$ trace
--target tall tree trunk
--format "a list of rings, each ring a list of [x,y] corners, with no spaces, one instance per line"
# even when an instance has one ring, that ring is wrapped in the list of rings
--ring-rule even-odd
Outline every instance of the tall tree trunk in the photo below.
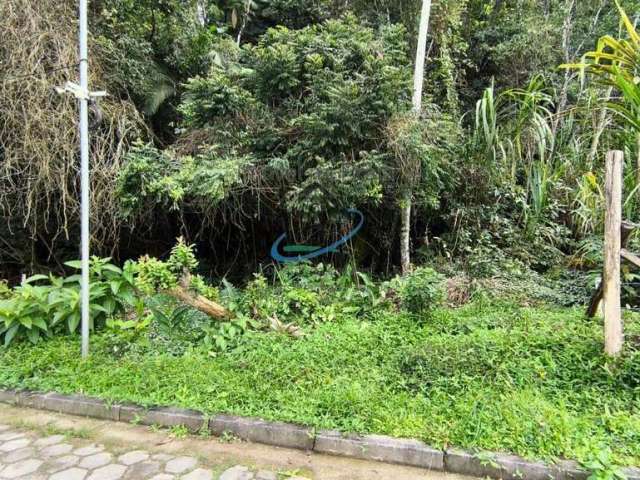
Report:
[[[412,199],[412,192],[407,188],[401,199],[401,213],[400,218],[401,222],[400,233],[401,262],[402,274],[404,275],[408,273],[411,269],[410,244],[410,231],[411,221]]]
[[[416,116],[420,116],[422,105],[422,96],[424,80],[424,71],[426,52],[426,47],[430,13],[431,11],[431,0],[423,0],[421,13],[415,65],[414,80],[413,103],[413,111]],[[404,194],[402,195],[401,206],[401,222],[400,233],[401,263],[402,273],[405,274],[409,272],[411,268],[410,243],[411,212],[412,206],[412,198],[413,194],[411,185],[406,185]]]
[[[564,62],[568,64],[572,58],[572,54],[570,48],[573,24],[575,0],[566,0],[565,7],[566,14],[563,26],[562,42],[563,58]],[[562,86],[559,94],[556,112],[552,126],[552,132],[554,139],[557,132],[560,120],[560,116],[566,107],[568,99],[568,90],[571,79],[571,73],[569,69],[565,69],[564,78]]]

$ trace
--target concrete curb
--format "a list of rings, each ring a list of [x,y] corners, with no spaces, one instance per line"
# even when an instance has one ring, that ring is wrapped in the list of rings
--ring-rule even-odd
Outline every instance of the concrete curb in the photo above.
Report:
[[[444,470],[444,452],[429,447],[421,442],[416,440],[398,439],[380,435],[356,436],[343,435],[335,431],[321,431],[316,436],[316,441],[313,450],[320,453],[406,465],[441,471]]]
[[[0,389],[0,403],[107,420],[170,427],[181,425],[195,433],[205,429],[217,436],[231,434],[241,439],[286,448],[292,448],[339,456],[392,463],[473,476],[509,480],[586,480],[590,474],[571,461],[561,461],[552,465],[526,460],[518,456],[487,452],[477,453],[451,448],[444,451],[435,449],[417,440],[395,438],[377,435],[358,436],[342,434],[336,431],[324,431],[316,432],[310,428],[293,424],[227,415],[218,415],[208,418],[200,412],[170,407],[146,409],[140,406],[128,404],[110,404],[102,400],[83,396]],[[640,469],[625,469],[628,480],[640,480]]]
[[[209,420],[209,430],[213,435],[222,436],[229,433],[241,439],[275,446],[305,450],[314,450],[315,435],[313,430],[308,428],[296,425],[279,422],[270,422],[259,419],[224,415],[216,415]]]

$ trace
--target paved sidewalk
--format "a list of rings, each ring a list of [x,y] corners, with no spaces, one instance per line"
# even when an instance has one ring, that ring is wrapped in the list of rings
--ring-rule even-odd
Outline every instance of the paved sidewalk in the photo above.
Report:
[[[217,477],[221,480],[276,480],[280,477],[276,472],[267,470],[252,471],[249,467],[238,465],[223,470],[220,475],[214,474],[214,469],[203,466],[197,457],[185,455],[173,455],[142,450],[132,450],[119,454],[109,450],[103,445],[80,439],[74,439],[62,434],[46,435],[27,430],[0,424],[0,479],[15,480],[29,479],[38,480],[182,480],[213,480]],[[290,479],[301,480],[306,477],[288,477]]]
[[[10,480],[35,479],[52,480],[209,480],[216,478],[223,480],[275,480],[279,477],[276,472],[265,470],[254,472],[247,467],[238,465],[224,470],[218,477],[211,468],[204,468],[196,457],[184,455],[172,455],[141,450],[132,450],[118,455],[99,444],[70,438],[61,434],[44,436],[27,430],[14,428],[0,424],[0,478]]]
[[[466,477],[380,463],[335,457],[244,442],[231,438],[224,438],[189,436],[180,428],[169,431],[155,428],[75,417],[28,409],[12,407],[0,404],[0,480],[276,480],[446,480],[470,480]]]

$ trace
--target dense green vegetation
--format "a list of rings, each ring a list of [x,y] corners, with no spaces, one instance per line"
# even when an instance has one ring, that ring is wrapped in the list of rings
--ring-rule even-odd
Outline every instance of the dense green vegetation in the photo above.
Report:
[[[543,459],[574,458],[587,462],[599,453],[605,466],[640,464],[640,328],[636,313],[626,312],[625,348],[619,359],[603,356],[601,321],[581,314],[602,266],[604,156],[609,149],[624,150],[624,217],[634,222],[640,212],[640,2],[630,0],[434,0],[429,25],[421,112],[411,107],[420,0],[99,0],[91,2],[91,84],[110,93],[92,108],[92,182],[91,357],[78,362],[79,278],[77,274],[78,212],[76,109],[72,99],[54,95],[51,87],[74,78],[76,65],[74,1],[7,0],[0,2],[0,66],[0,279],[0,386],[74,392],[151,405],[166,404],[304,423],[315,427],[416,437],[433,444],[508,451]],[[354,227],[344,212],[353,207],[364,214],[364,227],[344,247],[312,262],[283,267],[269,257],[273,241],[285,232],[298,245],[329,245]],[[624,267],[624,304],[637,305],[638,274]],[[636,234],[629,240],[632,249],[640,244]],[[408,232],[409,252],[401,248]]]
[[[637,113],[637,41],[621,23],[613,0],[442,0],[434,2],[429,29],[423,112],[419,120],[409,115],[419,0],[339,1],[121,0],[91,3],[93,83],[111,92],[102,104],[103,120],[93,131],[93,246],[95,253],[122,261],[147,253],[163,256],[180,234],[197,243],[206,275],[244,277],[269,262],[269,246],[283,232],[316,244],[331,238],[344,227],[343,208],[356,207],[365,213],[367,224],[346,255],[337,253],[329,260],[340,265],[353,258],[359,269],[391,275],[400,261],[400,208],[411,201],[410,240],[414,262],[456,258],[466,270],[469,262],[519,263],[542,273],[561,264],[591,268],[584,258],[595,252],[602,222],[602,160],[607,149],[618,148],[627,152],[625,216],[633,220],[638,208],[636,160],[640,153],[634,124]],[[40,273],[77,256],[78,216],[74,115],[73,104],[50,96],[50,87],[72,77],[73,70],[55,69],[75,56],[72,1],[50,9],[45,2],[4,1],[0,17],[8,39],[0,53],[9,70],[0,85],[2,181],[0,267],[15,282],[21,273]],[[606,34],[603,56],[586,57],[606,67],[589,69],[586,76],[575,69],[559,69],[560,64],[577,63]],[[30,85],[29,108],[24,108],[19,74],[31,74],[37,80]],[[27,27],[50,33],[35,46],[24,42]],[[621,82],[607,65],[611,49],[618,51]],[[622,1],[634,24],[639,6],[635,0]],[[625,116],[603,109],[607,99]],[[25,17],[41,19],[35,23],[21,21]]]
[[[588,463],[596,453],[610,451],[612,464],[637,465],[640,458],[640,369],[640,324],[635,314],[626,316],[627,341],[623,354],[615,360],[603,355],[601,321],[585,318],[582,310],[551,305],[580,301],[583,290],[540,278],[510,276],[507,282],[448,280],[428,267],[418,268],[411,274],[380,283],[348,268],[341,274],[329,265],[302,264],[262,271],[240,290],[227,281],[215,289],[196,276],[191,281],[191,289],[226,305],[234,315],[230,322],[212,318],[166,295],[188,269],[198,267],[190,247],[179,242],[166,262],[147,257],[120,270],[103,261],[94,260],[94,271],[110,272],[106,285],[117,284],[119,302],[113,305],[98,276],[94,286],[102,295],[92,296],[95,331],[89,361],[78,362],[78,337],[64,332],[74,332],[77,304],[26,301],[25,295],[33,289],[46,289],[53,300],[77,289],[73,279],[37,278],[2,294],[0,313],[20,328],[15,335],[5,328],[4,341],[10,346],[0,347],[0,386],[84,394],[147,405],[174,405],[199,409],[210,414],[224,412],[304,423],[319,428],[335,428],[348,432],[372,432],[420,438],[437,446],[451,445],[513,452],[537,459],[575,458]],[[30,333],[41,330],[38,322],[45,322],[47,341]],[[12,309],[12,301],[32,306],[27,312]],[[133,289],[133,299],[124,294]]]
[[[236,348],[222,356],[197,343],[184,350],[184,339],[162,340],[132,331],[128,333],[106,332],[93,337],[93,353],[89,362],[78,362],[77,338],[61,336],[35,347],[20,345],[1,353],[0,385],[82,393],[115,400],[127,400],[149,405],[176,405],[200,409],[209,413],[229,412],[357,432],[372,432],[421,438],[436,446],[450,445],[516,452],[530,457],[551,459],[561,457],[588,459],[593,452],[611,448],[618,463],[637,465],[640,458],[639,351],[631,349],[616,363],[603,356],[601,327],[596,322],[584,320],[580,311],[551,308],[522,308],[511,303],[489,304],[479,300],[459,310],[438,310],[425,322],[408,315],[380,311],[363,319],[344,313],[313,328],[303,327],[306,335],[300,339],[277,333],[250,333],[242,337]],[[640,333],[637,320],[627,324],[634,336]],[[185,353],[172,355],[171,349]]]

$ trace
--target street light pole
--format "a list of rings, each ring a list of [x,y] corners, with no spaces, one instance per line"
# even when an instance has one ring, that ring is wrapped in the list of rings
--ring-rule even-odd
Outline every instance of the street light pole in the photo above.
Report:
[[[89,353],[89,325],[90,321],[89,300],[89,290],[90,286],[89,271],[90,238],[89,227],[90,192],[89,169],[89,142],[88,109],[89,92],[88,85],[88,23],[87,0],[79,0],[79,57],[80,91],[84,94],[79,97],[80,115],[79,127],[81,164],[81,290],[81,326],[82,344],[81,348],[82,358],[86,359]]]

